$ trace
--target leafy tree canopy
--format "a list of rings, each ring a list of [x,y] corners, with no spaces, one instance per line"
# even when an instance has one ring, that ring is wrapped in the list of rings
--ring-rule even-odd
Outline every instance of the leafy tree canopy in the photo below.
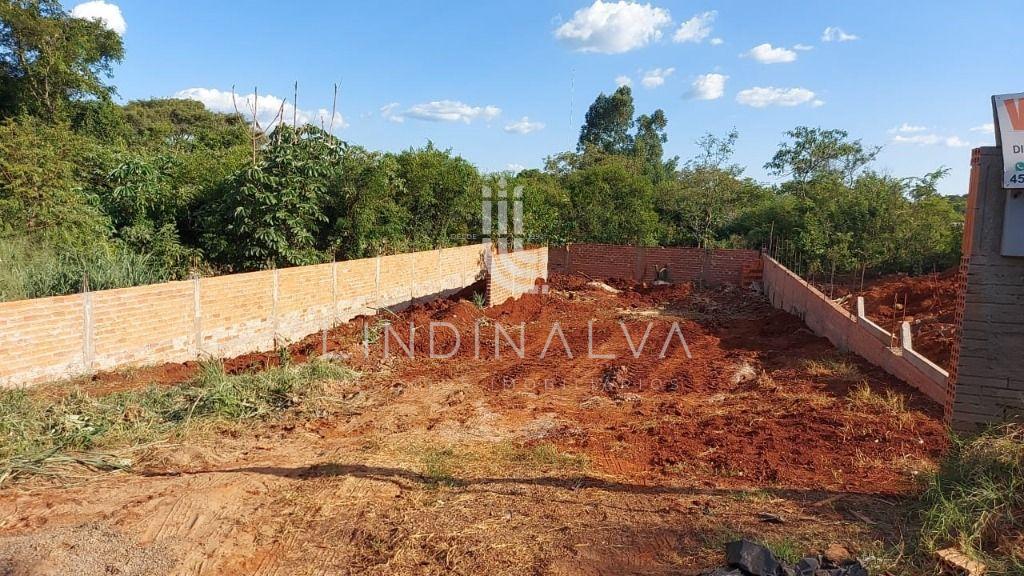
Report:
[[[72,18],[56,0],[6,0],[0,4],[0,115],[7,116],[22,112],[53,120],[66,117],[72,102],[90,99],[108,100],[115,89],[102,80],[111,76],[113,64],[121,61],[124,55],[122,41],[118,34],[105,28],[99,21]]]

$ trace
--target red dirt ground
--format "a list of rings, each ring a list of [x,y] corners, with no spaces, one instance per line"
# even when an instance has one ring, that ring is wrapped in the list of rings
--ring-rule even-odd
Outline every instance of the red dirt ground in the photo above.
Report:
[[[903,275],[890,275],[866,282],[862,292],[857,285],[854,289],[836,287],[836,298],[849,294],[843,305],[852,312],[856,312],[856,296],[864,296],[867,316],[888,331],[898,334],[900,323],[905,320],[911,322],[914,348],[932,361],[948,370],[955,331],[954,320],[958,286],[956,268],[940,273],[914,277]]]
[[[327,350],[344,356],[363,376],[335,391],[337,408],[319,418],[200,437],[157,449],[130,474],[94,476],[71,488],[35,482],[0,490],[0,574],[48,574],[35,566],[74,566],[79,574],[103,573],[111,564],[74,548],[79,539],[115,542],[113,554],[141,567],[121,573],[240,574],[428,573],[553,574],[670,574],[719,564],[721,543],[738,535],[794,541],[809,549],[838,541],[863,553],[900,543],[908,497],[919,491],[918,474],[933,467],[945,444],[940,408],[875,368],[840,354],[791,315],[773,309],[760,295],[736,289],[696,291],[690,285],[651,287],[620,284],[620,295],[589,287],[581,277],[555,277],[548,295],[529,295],[484,311],[465,300],[442,300],[414,306],[393,315],[357,319],[328,333]],[[169,380],[195,372],[194,364],[180,364],[101,376],[82,386],[93,394]],[[427,359],[429,322],[448,322],[458,330],[462,346],[452,359]],[[364,329],[378,336],[386,318],[405,341],[414,323],[416,358],[403,357],[395,339],[386,358],[379,337],[365,356],[360,341]],[[280,353],[249,354],[224,363],[233,373],[277,364]],[[519,322],[524,325],[525,358],[519,358],[504,338],[495,357],[495,325],[501,325],[517,340]],[[322,352],[321,334],[289,347],[292,361],[303,361]],[[620,321],[636,345],[652,321],[648,342],[639,358],[633,358]],[[658,357],[675,321],[693,357],[688,357],[678,338]],[[437,351],[450,351],[456,337],[441,329],[433,341]],[[558,321],[573,357],[556,336],[542,359],[554,323]],[[765,524],[757,518],[767,513],[789,518],[784,525]],[[593,353],[616,358],[588,358],[589,321],[593,321]],[[474,328],[480,326],[480,355],[475,354]]]

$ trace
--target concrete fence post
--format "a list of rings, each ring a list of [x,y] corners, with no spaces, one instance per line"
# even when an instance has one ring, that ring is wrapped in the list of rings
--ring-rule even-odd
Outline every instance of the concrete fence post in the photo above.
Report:
[[[903,321],[901,325],[901,333],[900,337],[902,350],[913,350],[911,324],[907,321]]]
[[[332,296],[331,319],[332,327],[337,327],[339,323],[338,320],[338,284],[337,261],[332,260],[331,272],[332,280]]]
[[[442,249],[438,247],[437,252],[437,267],[436,271],[437,283],[438,292],[444,292],[448,289],[445,280],[443,276]]]
[[[93,309],[92,294],[89,288],[87,276],[83,281],[83,290],[82,294],[83,300],[83,368],[86,373],[91,373],[93,365],[95,351],[94,340],[94,332]]]
[[[374,294],[375,306],[379,308],[381,305],[381,275],[382,257],[378,255],[375,261],[375,289]]]
[[[274,267],[272,277],[272,309],[271,313],[272,319],[272,333],[273,344],[276,349],[278,345],[279,323],[278,313],[279,293],[279,270]]]
[[[198,359],[202,354],[202,318],[201,295],[201,280],[198,274],[192,274],[193,310],[193,322],[194,354]]]
[[[415,285],[417,276],[416,275],[416,259],[414,255],[409,266],[409,277],[408,281],[409,299],[410,304],[414,304],[416,300],[416,294]]]

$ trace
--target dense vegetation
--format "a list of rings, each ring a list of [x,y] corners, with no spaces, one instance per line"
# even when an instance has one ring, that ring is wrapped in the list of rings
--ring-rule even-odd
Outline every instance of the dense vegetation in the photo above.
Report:
[[[470,162],[430,144],[398,153],[375,152],[341,140],[322,128],[278,122],[271,130],[258,128],[239,115],[214,114],[195,101],[166,99],[113,103],[114,87],[105,82],[124,53],[120,38],[96,22],[70,18],[56,0],[3,0],[0,13],[0,301],[79,291],[85,277],[93,290],[179,278],[197,272],[206,274],[294,265],[445,246],[472,241],[480,231],[479,200],[483,185],[501,176],[523,187],[527,237],[532,243],[598,242],[759,248],[769,243],[801,271],[901,270],[917,272],[950,266],[958,259],[962,210],[957,199],[937,195],[935,185],[944,170],[916,178],[896,178],[871,169],[878,149],[866,147],[843,131],[801,127],[792,130],[766,167],[787,181],[770,187],[748,178],[730,159],[738,134],[700,136],[697,157],[685,162],[664,157],[667,119],[662,110],[636,116],[629,87],[598,97],[587,113],[576,150],[548,158],[543,169],[511,174],[481,174]]]

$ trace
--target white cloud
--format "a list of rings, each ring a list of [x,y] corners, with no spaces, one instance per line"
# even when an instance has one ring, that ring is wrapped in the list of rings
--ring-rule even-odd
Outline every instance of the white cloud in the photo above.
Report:
[[[995,130],[994,123],[990,122],[978,126],[972,127],[969,131],[976,132],[981,132],[993,134]]]
[[[124,34],[126,30],[126,22],[121,12],[120,8],[116,5],[107,3],[102,0],[92,0],[74,6],[71,12],[72,17],[91,20],[100,20],[104,26],[120,35]]]
[[[774,47],[769,43],[764,43],[753,48],[745,54],[759,62],[766,64],[785,63],[792,62],[797,59],[797,52],[781,47]]]
[[[831,26],[825,28],[820,39],[824,42],[844,42],[856,40],[860,37],[856,35],[847,33],[840,28]]]
[[[536,131],[542,130],[546,125],[542,122],[529,120],[528,116],[524,116],[518,120],[505,125],[504,131],[509,133],[526,134]]]
[[[574,47],[579,51],[611,54],[624,53],[644,46],[661,38],[663,28],[671,24],[671,17],[667,10],[646,4],[625,1],[613,2],[596,1],[590,6],[576,11],[572,19],[558,27],[554,33],[555,37]]]
[[[233,96],[232,92],[206,88],[190,88],[176,92],[173,97],[198,101],[212,111],[224,113],[234,113],[236,109],[248,118],[252,119],[252,107],[256,104],[256,118],[264,129],[270,129],[283,108],[282,117],[287,124],[294,118],[300,124],[308,123],[328,128],[331,124],[331,111],[324,108],[313,110],[295,109],[293,104],[271,94],[259,94],[257,99],[255,94],[237,94]],[[333,126],[335,130],[344,128],[348,126],[341,114],[335,111]]]
[[[963,140],[956,136],[945,136],[930,133],[926,134],[914,134],[910,135],[898,134],[892,138],[892,142],[899,144],[928,145],[939,145],[951,148],[958,148],[969,147],[970,143]]]
[[[398,110],[399,104],[394,102],[380,108],[381,116],[399,124],[408,118],[428,121],[447,122],[462,122],[468,124],[477,119],[492,120],[501,114],[500,108],[491,105],[485,106],[472,106],[459,101],[447,100],[439,100],[426,103],[416,104],[405,110]]]
[[[798,51],[808,51],[813,50],[813,46],[805,44],[797,44],[792,47],[792,49]]]
[[[675,70],[674,68],[671,67],[667,68],[656,68],[644,72],[641,82],[645,88],[652,89],[663,85],[665,81]]]
[[[615,78],[616,85],[620,87],[623,86],[632,86],[632,81],[630,77],[625,75],[620,75]]]
[[[526,166],[516,163],[510,163],[506,165],[506,169],[514,173],[518,173],[524,170]]]
[[[718,45],[720,45],[724,43],[723,39],[719,37],[717,37],[709,39],[709,44],[717,46]]]
[[[912,125],[905,122],[897,126],[888,130],[889,134],[904,134],[922,132],[926,131],[928,127],[917,125]]]
[[[726,81],[728,76],[716,73],[699,75],[694,81],[690,93],[690,97],[694,99],[705,100],[713,100],[721,98],[724,94]]]
[[[756,108],[762,108],[770,106],[778,106],[791,107],[805,104],[809,104],[815,107],[823,105],[825,103],[816,97],[813,91],[803,88],[754,87],[740,91],[735,98],[738,103]]]
[[[708,37],[712,31],[712,24],[717,15],[717,11],[708,11],[696,15],[681,24],[673,36],[673,42],[680,43],[688,42],[699,43]]]
[[[398,102],[393,102],[379,108],[379,110],[382,117],[390,121],[397,123],[404,123],[404,116],[397,112],[400,105]]]

